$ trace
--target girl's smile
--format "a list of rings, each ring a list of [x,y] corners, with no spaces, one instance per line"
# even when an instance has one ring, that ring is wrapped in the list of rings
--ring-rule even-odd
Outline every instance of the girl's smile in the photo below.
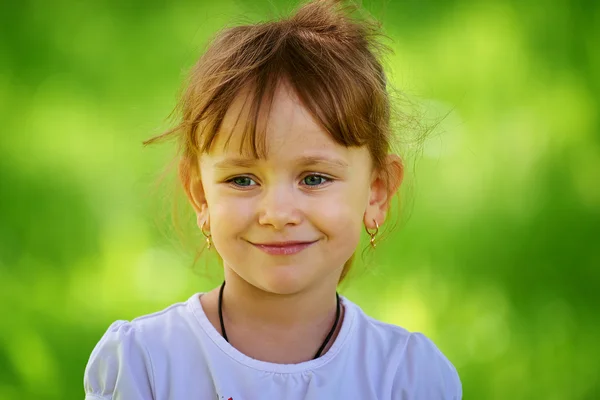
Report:
[[[279,242],[259,243],[255,243],[249,242],[257,248],[263,251],[268,254],[273,255],[291,255],[296,254],[309,247],[316,243],[317,243],[318,240],[313,241],[293,241]]]

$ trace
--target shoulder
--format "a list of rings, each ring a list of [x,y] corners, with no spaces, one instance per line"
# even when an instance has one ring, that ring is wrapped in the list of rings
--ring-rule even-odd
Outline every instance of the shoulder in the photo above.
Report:
[[[414,394],[415,398],[462,399],[462,386],[457,371],[453,365],[431,340],[421,333],[411,333],[399,363],[394,386],[400,388],[405,388]]]
[[[343,304],[352,309],[355,321],[355,333],[359,342],[366,346],[368,351],[375,351],[386,354],[394,353],[402,350],[406,345],[412,333],[401,327],[380,321],[369,316],[357,305],[346,299]]]
[[[191,313],[187,310],[186,303],[177,303],[161,311],[136,318],[132,322],[120,320],[111,324],[93,350],[85,370],[84,383],[86,394],[95,398],[108,398],[117,393],[124,398],[138,399],[151,398],[151,393],[155,392],[155,367],[163,362],[164,344],[177,340],[177,337],[186,326],[186,314]]]
[[[457,372],[452,364],[432,341],[422,333],[411,332],[402,327],[377,320],[365,314],[358,306],[354,305],[358,310],[357,314],[359,339],[369,359],[378,354],[378,365],[385,367],[385,386],[390,386],[393,399],[413,398],[440,399],[462,399],[461,383]]]
[[[148,340],[152,341],[166,335],[177,335],[183,329],[189,326],[189,320],[194,316],[191,310],[190,303],[195,299],[195,295],[187,301],[173,304],[162,310],[135,318],[130,322],[131,326]]]

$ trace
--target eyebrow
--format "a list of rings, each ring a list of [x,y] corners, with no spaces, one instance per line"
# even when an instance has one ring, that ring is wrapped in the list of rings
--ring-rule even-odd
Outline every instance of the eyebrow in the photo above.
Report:
[[[313,165],[322,164],[330,165],[343,168],[348,168],[348,163],[343,160],[337,158],[318,156],[303,156],[298,159],[299,164],[305,166],[309,166]]]
[[[305,167],[322,164],[340,168],[348,168],[348,163],[340,159],[336,158],[320,156],[302,156],[295,160],[301,166]],[[249,168],[255,166],[258,160],[255,158],[231,158],[219,161],[214,164],[214,168],[219,169],[225,169],[238,167],[241,168]]]
[[[214,168],[219,169],[224,169],[233,168],[237,167],[248,168],[256,164],[256,159],[236,158],[231,159],[225,159],[214,164]]]

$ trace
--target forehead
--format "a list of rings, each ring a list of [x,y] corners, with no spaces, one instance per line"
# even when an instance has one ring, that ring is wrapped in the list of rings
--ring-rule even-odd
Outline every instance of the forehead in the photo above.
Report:
[[[267,159],[283,155],[286,153],[307,151],[311,149],[324,152],[344,153],[349,149],[335,142],[331,135],[317,123],[310,113],[304,106],[294,91],[285,81],[281,81],[275,88],[272,97],[266,95],[257,113],[252,113],[252,104],[254,93],[248,88],[241,90],[226,113],[221,127],[209,152],[210,156],[224,155],[253,157],[253,147],[263,149],[259,155]],[[253,131],[247,128],[252,125],[256,126]]]

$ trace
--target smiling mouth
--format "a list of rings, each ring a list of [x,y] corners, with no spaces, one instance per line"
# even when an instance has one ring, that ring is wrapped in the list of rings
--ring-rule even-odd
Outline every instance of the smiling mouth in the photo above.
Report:
[[[313,241],[307,242],[289,242],[267,243],[257,244],[259,243],[251,243],[252,245],[266,253],[272,255],[291,255],[296,254],[307,248],[313,244],[317,242],[317,240]]]

